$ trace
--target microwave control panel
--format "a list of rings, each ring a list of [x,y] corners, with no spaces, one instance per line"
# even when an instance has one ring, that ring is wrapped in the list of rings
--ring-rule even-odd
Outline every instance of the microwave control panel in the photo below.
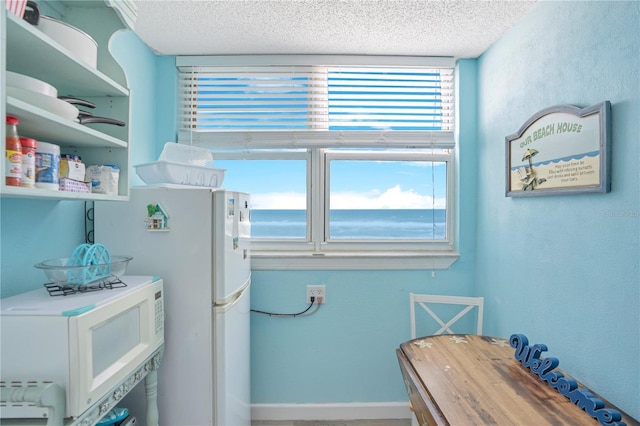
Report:
[[[155,331],[156,335],[162,333],[163,333],[164,315],[163,299],[162,294],[162,290],[158,290],[155,295]]]

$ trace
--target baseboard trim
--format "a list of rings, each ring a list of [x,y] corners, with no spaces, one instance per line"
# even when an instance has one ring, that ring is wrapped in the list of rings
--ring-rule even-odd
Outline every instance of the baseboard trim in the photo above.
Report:
[[[408,402],[382,402],[378,403],[339,403],[317,404],[251,404],[251,414],[253,420],[358,420],[381,419],[400,419],[411,418],[411,413],[408,407]]]

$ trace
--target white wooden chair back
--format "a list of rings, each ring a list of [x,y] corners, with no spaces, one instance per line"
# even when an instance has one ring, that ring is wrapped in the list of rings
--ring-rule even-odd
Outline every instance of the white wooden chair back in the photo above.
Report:
[[[411,339],[416,338],[416,304],[425,311],[440,325],[440,329],[432,335],[437,335],[445,333],[454,334],[450,327],[468,313],[476,306],[477,310],[476,335],[482,335],[483,309],[484,297],[478,297],[448,296],[436,295],[418,294],[410,293]],[[464,308],[445,323],[428,305],[430,304],[439,304],[459,305]]]

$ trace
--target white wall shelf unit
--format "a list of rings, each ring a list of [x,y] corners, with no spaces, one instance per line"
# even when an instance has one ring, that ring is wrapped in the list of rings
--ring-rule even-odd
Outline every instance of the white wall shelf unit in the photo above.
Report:
[[[7,113],[19,116],[20,120],[19,126],[21,133],[28,134],[31,138],[47,140],[48,139],[64,140],[75,147],[84,147],[127,148],[127,142],[101,132],[91,128],[69,120],[63,120],[58,116],[47,111],[17,99],[7,96],[6,101],[6,105]]]
[[[5,163],[0,161],[0,196],[11,197],[59,199],[108,200],[120,201],[127,200],[129,195],[129,146],[130,102],[126,76],[108,50],[109,40],[115,31],[132,26],[130,22],[123,22],[118,3],[110,2],[81,2],[67,1],[61,2],[63,15],[55,18],[73,25],[90,35],[98,44],[98,67],[94,68],[75,57],[73,53],[30,24],[1,8],[2,34],[0,69],[17,73],[41,80],[55,87],[59,96],[68,96],[89,101],[96,105],[95,109],[84,109],[96,116],[113,118],[124,122],[124,127],[107,124],[80,124],[76,121],[63,118],[37,105],[6,95],[6,78],[0,79],[0,112],[16,116],[19,120],[18,131],[21,136],[56,144],[61,146],[61,153],[79,155],[87,166],[94,164],[117,164],[120,169],[118,194],[114,195],[77,193],[39,189],[5,186]],[[2,124],[0,133],[3,153],[5,149],[5,126]]]
[[[129,91],[103,73],[79,60],[67,49],[30,24],[11,13],[7,13],[7,68],[11,71],[28,74],[32,77],[43,80],[54,86],[61,92],[73,91],[80,96],[128,96]]]

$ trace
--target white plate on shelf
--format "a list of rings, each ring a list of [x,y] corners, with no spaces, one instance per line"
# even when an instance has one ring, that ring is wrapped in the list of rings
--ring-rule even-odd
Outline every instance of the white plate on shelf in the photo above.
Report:
[[[75,120],[78,116],[78,108],[69,103],[47,95],[29,90],[12,87],[7,87],[6,90],[7,95],[44,110],[69,120]]]
[[[9,71],[6,71],[6,86],[35,92],[55,98],[57,98],[57,89],[51,85],[43,81],[21,74]]]

